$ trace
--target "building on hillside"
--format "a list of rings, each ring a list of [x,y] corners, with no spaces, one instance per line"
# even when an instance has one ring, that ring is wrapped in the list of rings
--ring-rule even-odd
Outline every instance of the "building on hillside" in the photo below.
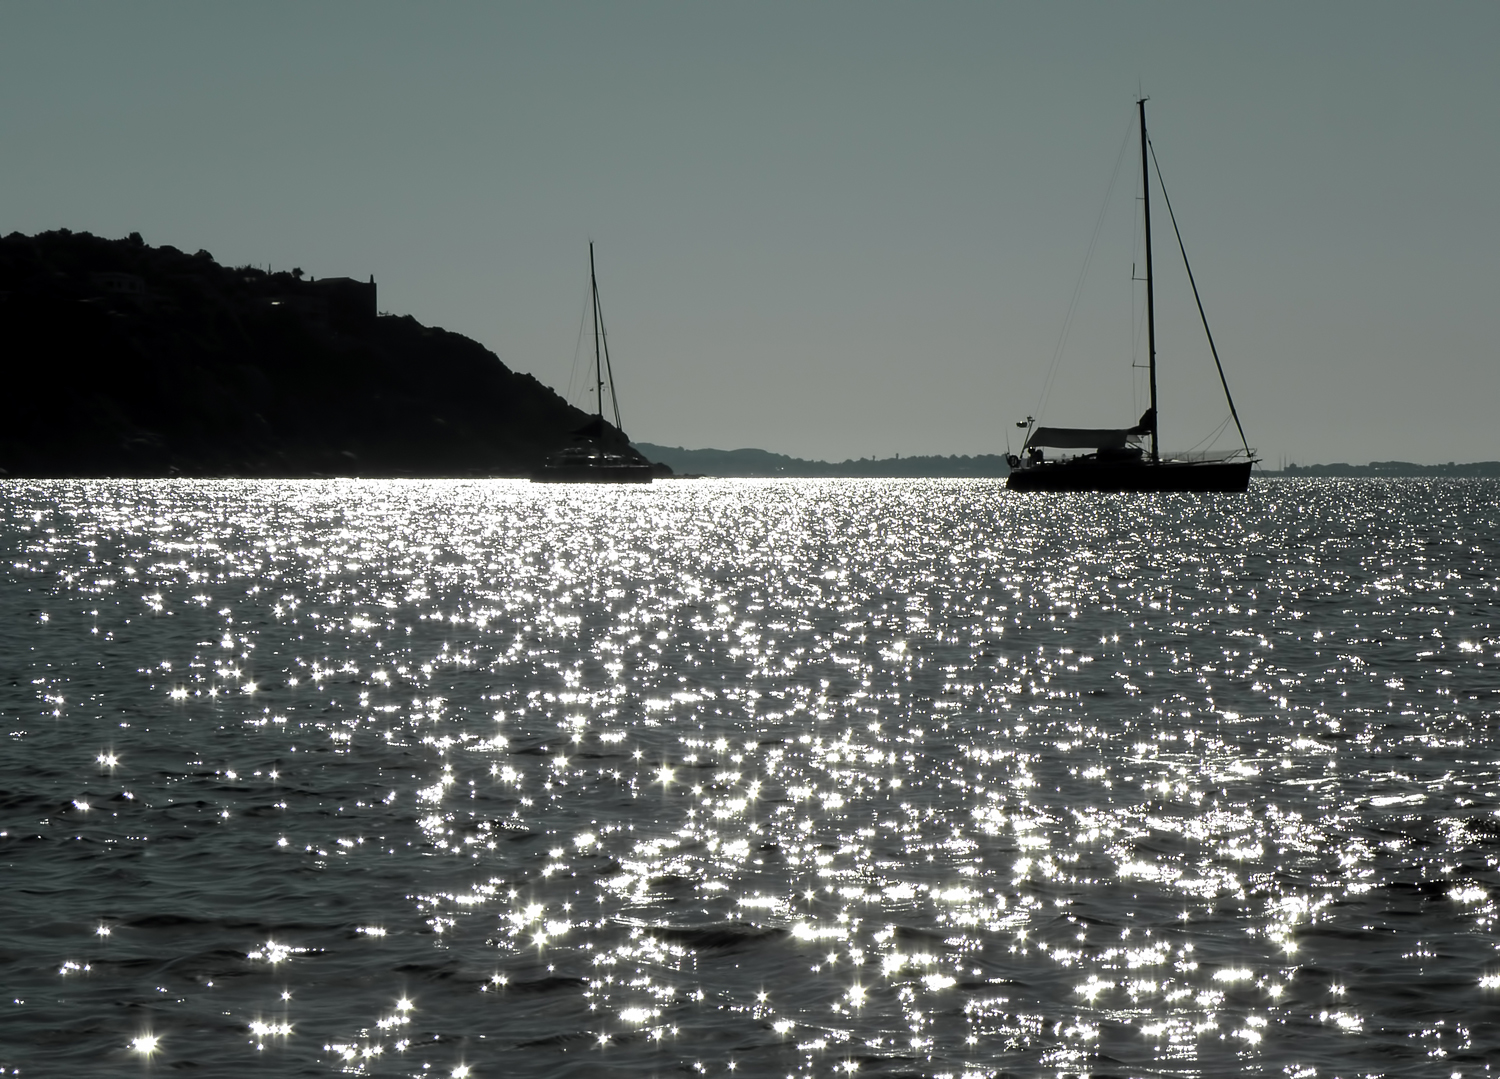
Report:
[[[311,294],[326,303],[327,318],[330,324],[341,329],[358,329],[373,324],[377,317],[377,287],[372,274],[368,283],[345,277],[314,279],[307,284]]]
[[[112,271],[90,273],[90,282],[104,294],[120,296],[141,301],[147,297],[147,289],[144,279],[134,274]]]

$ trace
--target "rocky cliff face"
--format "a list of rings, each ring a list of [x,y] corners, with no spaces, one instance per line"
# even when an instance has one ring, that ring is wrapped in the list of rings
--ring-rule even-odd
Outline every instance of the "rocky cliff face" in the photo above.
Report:
[[[375,315],[375,284],[341,279],[306,281],[300,274],[222,267],[208,253],[147,246],[137,236],[117,241],[62,231],[0,239],[0,371],[11,407],[0,431],[0,476],[479,476],[524,474],[564,445],[591,418],[528,375],[514,373],[477,341],[403,317]]]

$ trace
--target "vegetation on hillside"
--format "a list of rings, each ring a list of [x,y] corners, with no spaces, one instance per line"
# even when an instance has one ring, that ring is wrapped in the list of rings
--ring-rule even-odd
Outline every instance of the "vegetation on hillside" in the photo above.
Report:
[[[459,334],[422,325],[408,316],[377,315],[374,281],[310,280],[299,270],[271,273],[254,267],[221,267],[208,252],[149,246],[136,234],[120,241],[61,230],[30,236],[13,234],[0,241],[0,367],[12,406],[0,437],[0,476],[475,476],[524,474],[569,442],[589,417],[529,375],[514,373],[482,345]],[[607,437],[624,445],[612,427]]]

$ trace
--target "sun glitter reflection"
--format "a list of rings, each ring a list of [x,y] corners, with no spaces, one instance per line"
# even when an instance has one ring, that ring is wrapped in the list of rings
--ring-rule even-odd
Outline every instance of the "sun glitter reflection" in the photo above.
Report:
[[[408,1074],[446,1075],[462,1064],[413,1027],[553,1039],[525,1052],[535,1075],[615,1020],[609,1063],[625,1073],[701,1063],[722,1074],[732,1045],[740,1074],[825,1074],[846,1061],[956,1075],[998,1066],[1020,1073],[1281,1074],[1336,1045],[1353,1073],[1396,1067],[1380,1053],[1457,1048],[1363,977],[1334,988],[1313,970],[1344,970],[1352,946],[1371,967],[1421,978],[1434,1012],[1489,1006],[1500,987],[1489,945],[1496,919],[1494,771],[1482,732],[1493,729],[1495,533],[1453,516],[1458,486],[1368,490],[1269,484],[1235,507],[1178,499],[1017,502],[990,485],[927,483],[665,485],[645,500],[592,491],[535,493],[504,483],[138,486],[113,502],[61,488],[18,497],[63,503],[79,524],[24,536],[27,573],[67,569],[47,607],[145,595],[199,625],[172,643],[171,666],[140,673],[161,706],[79,744],[148,761],[143,725],[195,745],[214,730],[242,763],[237,777],[216,760],[138,787],[138,803],[99,789],[59,793],[70,833],[137,844],[143,804],[190,824],[193,812],[273,853],[300,897],[339,897],[338,929],[279,910],[231,947],[263,981],[347,967],[359,984],[327,1008],[338,1028],[314,1039],[303,1015],[286,1057],[331,1040],[351,1073],[376,1064],[379,1038],[412,1032]],[[145,938],[122,913],[114,936],[87,944],[123,953]],[[227,994],[161,981],[211,1017]],[[38,698],[61,705],[60,679],[35,665]],[[398,986],[423,996],[413,1018],[389,1005]],[[146,583],[121,593],[114,582],[127,560]],[[76,912],[86,933],[110,907]],[[1127,1060],[1105,1064],[1096,1037]]]

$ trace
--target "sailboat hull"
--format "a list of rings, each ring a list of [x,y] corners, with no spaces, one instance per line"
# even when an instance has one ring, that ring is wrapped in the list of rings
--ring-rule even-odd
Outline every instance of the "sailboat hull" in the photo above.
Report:
[[[1252,461],[1214,462],[1164,462],[1157,464],[1145,462],[1102,462],[1084,458],[1036,465],[1012,471],[1007,481],[1007,489],[1017,491],[1043,491],[1241,493],[1248,490]]]
[[[590,282],[594,320],[595,352],[594,390],[597,410],[587,423],[574,432],[575,444],[552,455],[530,478],[536,483],[650,484],[658,472],[662,470],[628,448],[628,439],[621,427],[618,404],[601,313],[592,241],[589,245]],[[607,373],[615,423],[611,425],[605,420],[603,391]],[[664,469],[663,474],[671,474],[671,469]]]
[[[1027,459],[1024,467],[1019,457],[1008,458],[1017,465],[1008,478],[1007,488],[1016,491],[1242,493],[1248,490],[1253,457],[1228,388],[1170,203],[1163,186],[1162,193],[1183,257],[1183,263],[1225,393],[1226,402],[1245,448],[1245,460],[1159,460],[1158,391],[1151,214],[1150,147],[1146,125],[1144,96],[1138,102],[1141,166],[1141,205],[1144,239],[1146,320],[1150,405],[1134,428],[1118,429],[1033,427],[1033,417],[1018,425],[1028,429],[1022,452]],[[1043,447],[1052,450],[1094,449],[1095,453],[1057,460],[1043,460]],[[1149,437],[1151,458],[1143,458],[1141,446],[1131,444]]]
[[[594,464],[571,462],[545,465],[530,476],[531,482],[546,483],[652,483],[656,470],[649,463],[641,462]]]

